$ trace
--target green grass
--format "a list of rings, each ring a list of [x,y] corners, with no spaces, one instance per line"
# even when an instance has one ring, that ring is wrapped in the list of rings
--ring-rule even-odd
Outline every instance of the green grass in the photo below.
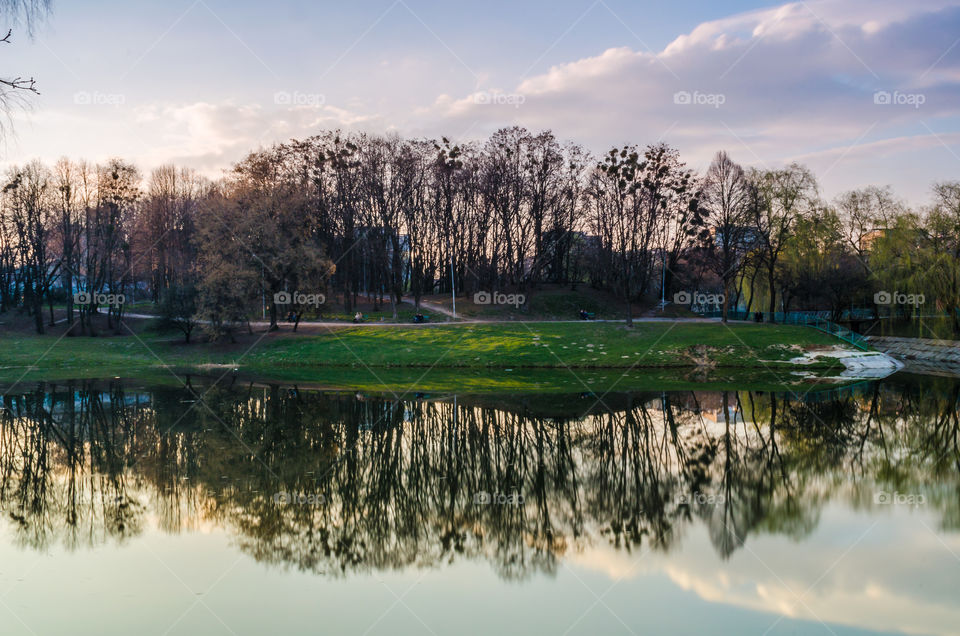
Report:
[[[424,368],[417,369],[379,368],[284,367],[272,370],[269,375],[258,375],[253,379],[297,385],[302,388],[360,391],[371,394],[411,397],[419,393],[434,396],[452,393],[505,395],[515,394],[600,394],[613,391],[620,392],[696,390],[738,390],[777,391],[790,390],[805,393],[811,390],[835,388],[838,382],[829,378],[832,371],[825,369],[814,370],[817,377],[798,377],[785,370],[755,369],[716,369],[703,373],[693,370],[635,368],[631,369],[498,369],[482,370],[474,369]]]
[[[642,322],[629,329],[621,324],[584,323],[490,324],[445,326],[372,328],[348,327],[320,336],[280,336],[262,344],[246,356],[245,365],[263,368],[307,365],[314,366],[501,368],[642,368],[714,366],[733,368],[793,367],[788,360],[802,352],[802,347],[838,344],[837,339],[811,329],[793,326],[692,323]],[[817,366],[834,367],[835,361],[823,360]]]
[[[235,345],[182,344],[169,334],[144,333],[138,336],[60,338],[31,336],[6,340],[0,352],[0,381],[13,382],[21,378],[48,379],[142,375],[162,369],[219,373],[236,368],[245,375],[325,383],[334,386],[346,383],[360,388],[387,384],[398,387],[418,380],[425,370],[434,369],[434,390],[451,381],[440,377],[439,370],[457,370],[459,385],[519,390],[533,388],[528,380],[516,380],[527,369],[608,370],[619,378],[625,369],[684,369],[660,377],[684,382],[684,374],[716,373],[720,369],[782,372],[796,368],[788,360],[810,347],[839,344],[833,337],[804,327],[771,325],[647,322],[628,329],[622,324],[585,323],[477,324],[422,326],[348,326],[319,335],[276,333],[259,340],[256,334]],[[840,366],[834,359],[824,359],[803,369],[829,370]],[[401,371],[389,381],[382,380],[386,372]],[[466,377],[461,370],[478,372]]]
[[[582,399],[601,396],[609,392],[625,392],[698,390],[731,391],[743,390],[808,392],[836,388],[838,384],[829,369],[815,369],[812,374],[801,377],[784,370],[758,369],[715,369],[705,372],[694,369],[652,369],[639,367],[632,369],[476,369],[420,368],[416,369],[341,367],[281,367],[253,372],[246,366],[244,372],[234,373],[230,366],[200,370],[179,367],[163,370],[152,367],[133,368],[118,366],[74,367],[19,372],[13,377],[0,374],[0,392],[15,389],[23,390],[38,382],[53,383],[86,378],[99,379],[119,378],[148,386],[182,386],[184,376],[190,375],[195,386],[204,387],[214,383],[245,386],[251,383],[295,385],[304,390],[319,390],[407,398],[418,396],[436,397],[454,393],[473,395],[581,395]]]

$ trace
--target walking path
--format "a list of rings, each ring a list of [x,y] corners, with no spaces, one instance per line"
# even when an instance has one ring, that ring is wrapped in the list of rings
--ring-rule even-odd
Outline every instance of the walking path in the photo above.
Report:
[[[459,318],[455,321],[429,322],[425,323],[372,321],[367,321],[360,323],[355,323],[344,321],[303,321],[299,323],[298,330],[307,327],[321,327],[325,328],[340,327],[349,327],[359,325],[374,327],[411,327],[454,326],[484,324],[512,324],[575,323],[587,322],[598,323],[625,323],[625,319],[583,321],[578,319],[564,320],[558,320],[538,319],[534,320],[494,319],[467,319]],[[718,319],[703,318],[635,317],[633,323],[679,322],[700,323],[720,322]],[[145,319],[158,319],[159,315],[125,312],[122,318]],[[250,321],[250,326],[254,328],[264,328],[269,327],[270,321]],[[294,324],[281,319],[277,324],[284,325],[290,325]],[[420,306],[427,307],[422,302]]]
[[[437,313],[444,315],[451,318],[457,318],[451,310],[440,304],[425,300],[421,300],[420,305],[421,309],[425,309]],[[361,292],[357,295],[367,298],[369,300],[375,298],[375,295],[367,293]],[[414,304],[410,301],[401,301],[401,304]]]

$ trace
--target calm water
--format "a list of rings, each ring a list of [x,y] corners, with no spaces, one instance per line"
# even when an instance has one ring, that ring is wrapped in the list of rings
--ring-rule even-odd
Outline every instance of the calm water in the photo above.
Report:
[[[168,387],[105,380],[23,386],[5,394],[0,429],[0,622],[3,634],[769,634],[960,633],[960,385],[951,381],[899,377],[839,392],[796,395],[749,392],[523,396],[409,395],[399,399],[304,391],[288,386],[253,385]]]

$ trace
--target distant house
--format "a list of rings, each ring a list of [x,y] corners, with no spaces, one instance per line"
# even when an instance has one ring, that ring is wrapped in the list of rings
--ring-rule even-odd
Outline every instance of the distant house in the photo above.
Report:
[[[860,251],[865,252],[870,251],[875,241],[885,236],[890,230],[883,228],[881,229],[874,229],[864,234],[859,241],[859,247]]]

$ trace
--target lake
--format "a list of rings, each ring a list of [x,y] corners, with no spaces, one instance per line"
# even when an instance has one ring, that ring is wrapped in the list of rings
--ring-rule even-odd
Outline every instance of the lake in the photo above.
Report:
[[[357,394],[226,378],[218,382],[197,377],[168,382],[90,380],[20,385],[5,392],[0,424],[0,612],[4,634],[799,634],[960,634],[960,384],[953,379],[902,375],[828,391],[817,385],[804,394],[755,391],[521,394]]]

